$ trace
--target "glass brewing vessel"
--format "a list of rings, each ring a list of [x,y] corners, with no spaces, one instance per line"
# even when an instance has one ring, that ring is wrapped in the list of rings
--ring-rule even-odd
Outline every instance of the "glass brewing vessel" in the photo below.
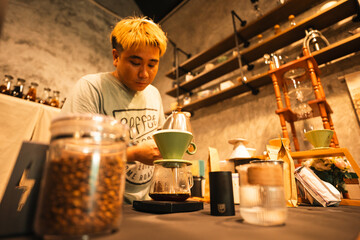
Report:
[[[311,117],[313,113],[312,109],[307,103],[307,101],[312,92],[312,87],[310,83],[306,78],[306,70],[303,68],[296,68],[288,71],[284,74],[284,78],[286,82],[286,86],[288,93],[289,98],[295,100],[295,106],[293,109],[296,114],[298,119],[306,119]]]
[[[153,200],[164,201],[184,201],[191,196],[191,188],[193,185],[193,178],[190,170],[188,166],[190,166],[192,162],[185,160],[172,160],[166,159],[164,160],[158,160],[154,161],[154,166],[155,166],[153,178],[150,187],[149,195]]]

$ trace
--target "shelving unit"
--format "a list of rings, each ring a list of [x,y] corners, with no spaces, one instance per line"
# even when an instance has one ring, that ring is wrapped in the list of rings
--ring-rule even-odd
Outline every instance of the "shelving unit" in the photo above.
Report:
[[[260,43],[244,49],[240,52],[244,64],[248,64],[262,57],[266,53],[272,53],[288,45],[301,39],[305,36],[305,30],[311,27],[318,30],[321,30],[357,13],[358,7],[355,0],[342,0],[333,6],[323,11],[305,19],[294,26],[284,30],[280,33],[271,37]],[[180,95],[190,91],[223,75],[233,71],[239,68],[237,57],[233,56],[226,61],[217,65],[211,70],[202,72],[191,80],[180,84],[179,93]],[[200,54],[204,57],[196,56],[181,64],[179,69],[182,74],[191,70],[196,66],[202,64],[204,59],[211,60],[209,56],[214,56],[215,49],[219,49],[224,43],[224,41],[212,48]],[[283,12],[284,8],[279,8],[270,13],[270,15],[276,15],[276,13],[287,16],[290,15]],[[165,93],[175,98],[177,93],[177,86]],[[275,20],[271,20],[266,24],[272,26],[277,23]],[[251,28],[258,26],[260,20],[248,27]],[[235,46],[234,44],[228,44],[231,46],[228,50]],[[167,75],[172,77],[173,73]],[[288,9],[288,13],[293,12]],[[289,1],[293,3],[298,1]],[[225,47],[220,48],[224,50]]]
[[[360,50],[360,33],[357,34],[337,42],[312,54],[316,61],[319,65],[347,55],[351,53],[356,52]],[[229,88],[204,98],[196,100],[187,105],[183,106],[183,111],[193,111],[203,107],[209,106],[218,102],[238,95],[249,91],[248,87],[244,85],[239,83]],[[267,72],[265,72],[253,77],[248,79],[248,84],[256,88],[272,83],[271,79]],[[170,114],[171,112],[166,112],[166,114]]]
[[[283,4],[274,9],[253,22],[249,23],[238,31],[238,34],[245,39],[250,39],[270,28],[271,28],[276,24],[283,21],[286,21],[290,14],[297,15],[325,1],[323,0],[288,0]],[[179,76],[181,76],[196,68],[235,47],[234,34],[231,34],[223,40],[210,48],[196,55],[179,65]],[[166,74],[167,77],[174,79],[176,78],[175,73],[175,69],[173,69]]]

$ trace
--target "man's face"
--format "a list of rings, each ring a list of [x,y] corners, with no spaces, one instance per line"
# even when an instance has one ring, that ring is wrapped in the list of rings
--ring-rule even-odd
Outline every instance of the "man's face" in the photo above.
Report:
[[[152,83],[157,73],[158,69],[160,54],[159,48],[152,46],[147,46],[143,47],[139,47],[137,50],[132,49],[124,50],[119,54],[118,50],[113,49],[113,63],[116,69],[112,74],[118,79],[130,89],[136,91],[141,91],[145,89],[148,85]]]

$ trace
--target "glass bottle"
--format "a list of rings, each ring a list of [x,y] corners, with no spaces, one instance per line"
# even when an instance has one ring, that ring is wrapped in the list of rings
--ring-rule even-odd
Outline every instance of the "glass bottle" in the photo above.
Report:
[[[34,226],[36,234],[46,239],[92,239],[92,237],[110,233],[119,230],[122,217],[122,207],[125,182],[126,154],[126,149],[128,142],[128,128],[111,117],[98,115],[85,114],[59,117],[52,121],[50,129],[51,135],[48,158],[44,167],[44,171]]]
[[[50,106],[54,107],[59,108],[60,104],[60,91],[53,91],[53,95],[50,101]]]
[[[258,18],[262,16],[263,15],[262,11],[259,6],[259,0],[251,0],[251,2],[256,13],[256,15]]]
[[[21,98],[23,97],[23,93],[24,87],[26,80],[21,78],[17,78],[17,82],[12,91],[12,96],[19,97],[17,98]]]
[[[45,87],[43,91],[42,97],[41,98],[39,102],[39,103],[47,105],[50,105],[51,97],[51,89],[46,87]]]
[[[3,82],[0,87],[0,93],[1,93],[9,95],[11,94],[11,88],[13,77],[10,75],[5,75],[4,80],[3,78]]]
[[[38,85],[39,84],[35,82],[31,82],[31,86],[30,84],[29,89],[26,95],[25,95],[24,99],[27,100],[35,102],[36,98],[37,89]]]
[[[194,76],[190,73],[192,72],[188,72],[185,77],[185,81],[189,81],[192,80]]]
[[[297,25],[296,24],[295,20],[295,16],[294,15],[290,15],[288,18],[288,19],[290,22],[290,27]]]

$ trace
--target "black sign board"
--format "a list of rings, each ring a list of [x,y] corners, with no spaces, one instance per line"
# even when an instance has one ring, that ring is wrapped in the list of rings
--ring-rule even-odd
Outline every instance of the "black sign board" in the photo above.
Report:
[[[49,145],[32,142],[23,142],[6,189],[0,204],[0,237],[7,236],[32,234],[35,213],[43,168],[46,158]]]

